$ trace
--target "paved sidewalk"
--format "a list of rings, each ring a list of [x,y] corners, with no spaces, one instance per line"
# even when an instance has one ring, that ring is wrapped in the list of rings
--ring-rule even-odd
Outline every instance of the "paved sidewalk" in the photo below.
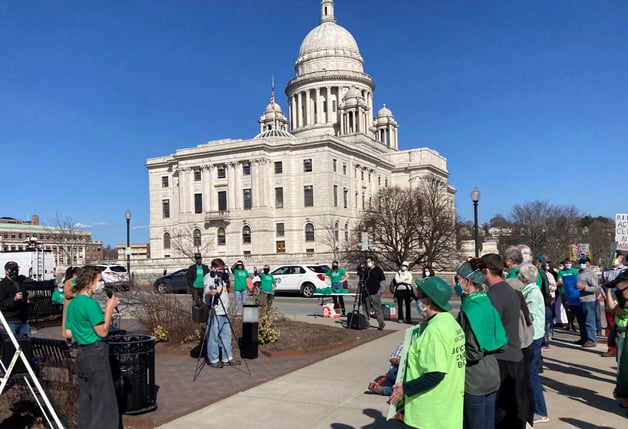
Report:
[[[165,429],[180,429],[202,426],[217,428],[276,428],[281,427],[318,429],[327,428],[341,429],[360,428],[374,429],[387,426],[385,419],[388,408],[384,397],[365,393],[367,383],[387,370],[387,356],[403,338],[403,331],[408,326],[387,321],[386,329],[395,329],[395,332],[234,395],[161,426]],[[621,409],[612,399],[616,366],[613,358],[600,358],[599,353],[606,350],[601,342],[597,349],[587,349],[571,344],[576,338],[570,333],[558,330],[550,350],[544,353],[545,369],[542,378],[551,421],[536,426],[547,428],[579,428],[590,429],[627,427],[626,410]],[[317,318],[316,323],[334,323],[328,320]]]

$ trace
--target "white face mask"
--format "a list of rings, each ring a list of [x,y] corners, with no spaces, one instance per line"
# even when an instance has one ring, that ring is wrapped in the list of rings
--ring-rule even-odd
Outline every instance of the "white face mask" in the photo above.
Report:
[[[425,271],[424,273],[426,277],[429,277],[430,276],[430,272],[429,271]]]
[[[102,280],[101,280],[96,283],[96,286],[93,291],[95,293],[99,293],[103,291],[105,287],[105,282]]]
[[[401,269],[401,271],[405,272],[406,271],[409,269],[405,266],[402,266]]]
[[[585,263],[581,263],[580,265],[580,269],[584,269],[582,270],[586,269],[586,265]]]
[[[569,270],[570,269],[572,268],[572,264],[565,264],[565,269]]]
[[[373,265],[372,262],[368,262],[367,265],[370,269]]]

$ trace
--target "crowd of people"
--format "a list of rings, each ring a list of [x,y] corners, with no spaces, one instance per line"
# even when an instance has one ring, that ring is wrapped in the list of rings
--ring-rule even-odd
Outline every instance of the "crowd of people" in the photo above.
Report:
[[[417,299],[417,308],[421,321],[420,337],[403,347],[407,354],[405,371],[401,382],[392,381],[390,369],[385,377],[369,384],[368,391],[389,396],[391,402],[397,405],[399,412],[393,426],[417,428],[523,428],[550,420],[540,376],[543,366],[543,351],[549,351],[555,325],[578,333],[578,339],[574,343],[586,349],[595,346],[601,330],[600,312],[606,313],[608,348],[602,357],[617,356],[618,368],[614,397],[621,406],[628,407],[628,352],[624,335],[628,324],[628,271],[622,255],[616,255],[612,268],[605,270],[600,277],[592,270],[589,256],[577,258],[578,268],[574,268],[571,260],[563,260],[556,269],[541,256],[532,256],[528,246],[509,246],[502,255],[488,253],[480,258],[469,258],[456,269],[453,288],[432,273],[425,272],[423,279],[412,281],[407,262],[403,262],[394,282],[400,285],[410,285],[411,297]],[[450,313],[449,299],[454,291],[461,299],[460,311],[455,319]],[[405,293],[394,293],[401,312],[408,318]],[[438,410],[439,404],[446,404],[446,409]]]

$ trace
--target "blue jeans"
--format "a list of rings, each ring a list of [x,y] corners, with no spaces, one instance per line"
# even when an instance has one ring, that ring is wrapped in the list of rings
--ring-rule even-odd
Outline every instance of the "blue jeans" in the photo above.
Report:
[[[232,359],[231,338],[231,331],[227,317],[228,316],[211,314],[208,323],[209,329],[207,343],[207,357],[210,363],[215,363],[219,361],[220,352],[222,352],[222,361],[226,363]]]
[[[497,392],[495,392],[485,395],[474,395],[465,392],[464,397],[464,425],[465,429],[478,429],[495,428],[495,407]]]
[[[580,335],[580,340],[585,341],[596,342],[595,307],[598,301],[590,301],[586,302],[580,302],[576,315],[578,320]]]
[[[391,396],[393,390],[392,386],[395,384],[398,371],[399,365],[391,364],[391,365],[386,375],[386,382],[382,385],[383,389],[382,391],[382,395],[387,396]]]
[[[532,358],[529,367],[529,383],[534,397],[535,413],[542,416],[547,416],[547,409],[539,374],[542,367],[542,354],[541,349],[543,341],[543,337],[533,341],[532,346]]]
[[[245,289],[241,291],[234,290],[234,294],[233,309],[233,314],[236,315],[238,314],[242,314],[243,308],[243,307],[246,303],[246,302],[248,291],[249,290]],[[240,303],[240,305],[237,304]]]
[[[545,336],[544,341],[545,345],[549,345],[549,340],[553,338],[553,306],[545,306]]]
[[[595,305],[595,314],[596,334],[602,331],[601,314],[600,303],[596,298]]]
[[[13,334],[17,337],[31,337],[31,328],[28,322],[12,321],[7,321],[8,324]]]

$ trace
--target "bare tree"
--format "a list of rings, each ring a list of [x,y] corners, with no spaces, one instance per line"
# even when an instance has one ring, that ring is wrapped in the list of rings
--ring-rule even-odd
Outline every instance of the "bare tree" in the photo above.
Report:
[[[455,245],[456,231],[455,216],[451,199],[445,182],[435,177],[431,176],[422,179],[417,187],[404,189],[397,187],[387,188],[377,193],[373,199],[374,203],[367,213],[362,225],[370,234],[371,250],[379,257],[381,265],[394,270],[404,261],[408,261],[411,267],[424,264],[441,264],[456,254]]]
[[[326,215],[319,218],[316,223],[317,225],[317,234],[321,234],[319,240],[323,245],[327,246],[332,254],[334,260],[338,260],[338,254],[340,250],[339,245],[340,223],[340,219],[337,217]]]
[[[455,257],[456,229],[455,216],[452,199],[448,192],[448,186],[446,182],[435,176],[428,176],[421,180],[418,190],[422,202],[423,214],[418,225],[418,231],[422,239],[425,252],[425,260],[427,265],[444,264],[448,260]]]
[[[511,215],[513,226],[512,235],[499,245],[523,243],[528,244],[534,253],[544,255],[549,259],[556,261],[562,259],[568,255],[568,244],[578,241],[578,232],[577,225],[579,218],[578,210],[573,206],[559,206],[553,205],[546,201],[535,201],[514,206]]]
[[[607,267],[611,265],[610,256],[611,244],[614,240],[615,227],[614,220],[606,217],[600,216],[594,218],[590,216],[585,216],[580,220],[580,225],[582,229],[582,242],[589,243],[593,257],[592,262],[602,267]]]
[[[79,224],[74,221],[69,217],[63,217],[56,213],[56,216],[45,228],[56,241],[58,251],[64,255],[64,259],[67,265],[80,264],[79,256],[84,248],[88,241],[85,231],[81,228]]]
[[[183,256],[194,260],[194,253],[200,253],[204,256],[208,254],[213,247],[213,239],[207,235],[203,235],[201,226],[193,225],[181,225],[174,228],[170,231],[171,239],[171,249]]]

